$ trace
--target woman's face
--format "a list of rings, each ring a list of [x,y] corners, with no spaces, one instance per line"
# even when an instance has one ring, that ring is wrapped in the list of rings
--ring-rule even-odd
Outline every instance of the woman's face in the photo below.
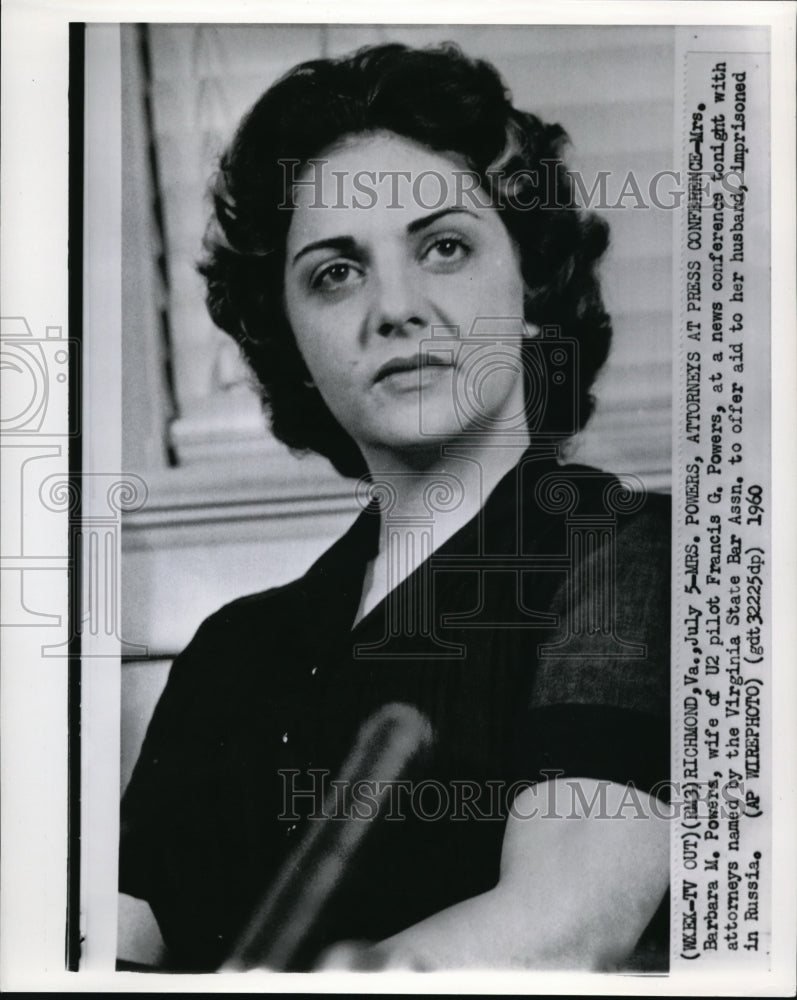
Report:
[[[523,288],[517,251],[497,212],[481,198],[466,194],[474,182],[455,161],[390,132],[355,137],[329,152],[303,174],[294,192],[295,204],[287,240],[284,283],[286,312],[300,350],[317,388],[332,413],[360,447],[371,469],[381,452],[434,447],[472,431],[487,436],[525,429],[523,377],[520,350],[523,327]]]

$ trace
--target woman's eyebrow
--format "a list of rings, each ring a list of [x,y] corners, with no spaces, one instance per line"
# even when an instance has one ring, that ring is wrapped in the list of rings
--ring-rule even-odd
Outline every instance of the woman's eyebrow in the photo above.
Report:
[[[407,229],[408,234],[412,235],[426,228],[441,218],[451,214],[464,214],[478,220],[480,217],[475,213],[467,209],[456,206],[450,206],[415,220],[408,224]]]
[[[292,260],[293,265],[303,256],[315,250],[328,249],[334,250],[345,255],[351,256],[356,253],[357,245],[353,237],[349,236],[339,236],[312,242],[301,248],[295,255]]]
[[[296,264],[299,259],[312,251],[330,249],[348,256],[354,256],[357,251],[357,242],[352,236],[343,235],[312,242],[301,248],[292,259],[292,264]],[[423,230],[445,216],[452,214],[464,214],[478,220],[479,216],[470,210],[454,206],[439,210],[415,220],[409,223],[406,228],[409,235],[413,235]]]

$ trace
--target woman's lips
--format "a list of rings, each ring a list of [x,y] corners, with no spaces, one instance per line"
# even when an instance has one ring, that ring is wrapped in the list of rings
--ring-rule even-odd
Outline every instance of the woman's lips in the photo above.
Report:
[[[436,374],[435,369],[447,369],[453,366],[449,360],[431,355],[414,356],[401,358],[397,357],[389,360],[377,370],[374,382],[379,383],[386,380],[417,385],[419,381],[419,373],[421,378],[427,371]]]

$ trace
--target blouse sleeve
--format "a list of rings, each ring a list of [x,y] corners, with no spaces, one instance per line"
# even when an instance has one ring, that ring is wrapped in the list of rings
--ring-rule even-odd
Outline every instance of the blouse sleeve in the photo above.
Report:
[[[236,777],[233,733],[239,724],[233,709],[242,699],[235,692],[242,682],[236,667],[241,638],[236,644],[236,629],[224,609],[204,622],[187,648],[175,659],[164,691],[156,707],[121,807],[119,891],[147,900],[154,913],[174,967],[208,971],[217,967],[228,949],[239,913],[251,905],[241,878],[240,847],[229,838],[237,835],[235,819],[247,805],[246,791]],[[229,825],[219,821],[224,816],[232,818]]]
[[[552,609],[561,621],[558,632],[542,649],[522,734],[534,778],[587,777],[634,785],[666,800],[668,796],[669,759],[670,649],[670,508],[665,497],[649,495],[644,511],[618,527],[613,539],[609,534],[580,563],[554,597]]]

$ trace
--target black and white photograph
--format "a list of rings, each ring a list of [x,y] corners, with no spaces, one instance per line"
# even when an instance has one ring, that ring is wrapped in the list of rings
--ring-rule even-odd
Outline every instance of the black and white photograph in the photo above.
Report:
[[[748,993],[764,983],[787,996],[794,948],[793,720],[787,719],[789,617],[788,444],[778,434],[794,415],[794,378],[777,383],[794,355],[793,227],[781,223],[794,198],[792,127],[776,100],[795,9],[762,4],[763,17],[696,3],[692,25],[670,4],[628,4],[622,17],[521,16],[489,25],[449,5],[433,23],[297,20],[231,7],[231,14],[181,3],[126,16],[99,4],[60,21],[63,163],[53,306],[25,304],[34,287],[14,263],[2,313],[4,403],[4,654],[40,667],[27,686],[14,665],[5,679],[3,720],[46,682],[49,725],[6,727],[3,793],[30,826],[49,823],[50,845],[9,828],[11,849],[41,861],[31,889],[6,888],[4,952],[25,939],[8,981],[25,990],[70,976],[92,989],[326,990],[537,991]],[[48,774],[38,802],[9,785],[13,768]],[[4,183],[4,213],[16,233],[21,214]]]
[[[175,471],[201,470],[227,494],[212,507],[200,484],[184,502],[181,536],[152,522],[152,499],[131,517],[131,606],[152,608],[152,619],[125,626],[125,638],[173,621],[171,560],[191,578],[194,605],[221,598],[223,576],[236,588],[234,543],[246,540],[246,570],[269,583],[269,567],[293,581],[223,604],[175,661],[122,802],[120,890],[148,902],[178,968],[206,970],[224,962],[303,970],[322,962],[374,965],[593,968],[627,961],[650,924],[643,961],[667,962],[668,823],[652,800],[669,788],[669,508],[666,498],[562,455],[593,407],[592,386],[610,350],[612,331],[598,272],[611,226],[597,214],[579,210],[564,163],[565,127],[549,120],[559,100],[577,126],[586,74],[613,63],[623,43],[606,30],[430,29],[181,26],[137,28],[134,53],[149,71],[152,149],[131,210],[162,200],[162,293],[173,313],[156,325],[154,387],[143,365],[122,382],[126,422],[136,447],[147,414]],[[621,337],[614,415],[627,437],[612,436],[625,472],[667,474],[669,284],[653,277],[669,268],[658,239],[618,226],[627,246],[614,255]],[[324,513],[323,473],[272,515],[261,499],[270,483],[255,464],[263,443],[234,437],[227,411],[265,397],[277,480],[290,477],[289,449],[321,456],[339,475],[333,488],[361,507],[353,524],[302,573],[312,538],[289,547],[297,522]],[[241,123],[215,169],[208,224],[188,185],[201,171],[188,158],[213,142],[219,109],[270,75],[275,78]],[[610,119],[624,84],[616,72],[615,95],[582,133],[594,156],[657,155],[658,130],[626,137]],[[148,700],[156,666],[146,659],[123,668],[123,696]],[[582,83],[564,95],[550,55],[583,51]],[[636,53],[669,81],[667,30]],[[196,551],[227,567],[211,583],[194,574]],[[237,516],[235,475],[263,507]],[[622,821],[624,788],[634,787],[641,822]],[[498,56],[523,105],[516,107],[484,49]],[[270,549],[260,523],[276,516],[282,557]],[[154,606],[146,597],[157,566],[164,595]],[[635,272],[649,293],[635,296],[620,275]],[[142,299],[136,295],[124,333],[139,324]],[[599,820],[580,813],[596,789]],[[176,417],[156,409],[159,384]],[[629,853],[639,870],[617,879]],[[643,221],[670,223],[669,214],[649,212]],[[232,367],[242,355],[252,378]],[[310,57],[283,69],[302,50]]]

